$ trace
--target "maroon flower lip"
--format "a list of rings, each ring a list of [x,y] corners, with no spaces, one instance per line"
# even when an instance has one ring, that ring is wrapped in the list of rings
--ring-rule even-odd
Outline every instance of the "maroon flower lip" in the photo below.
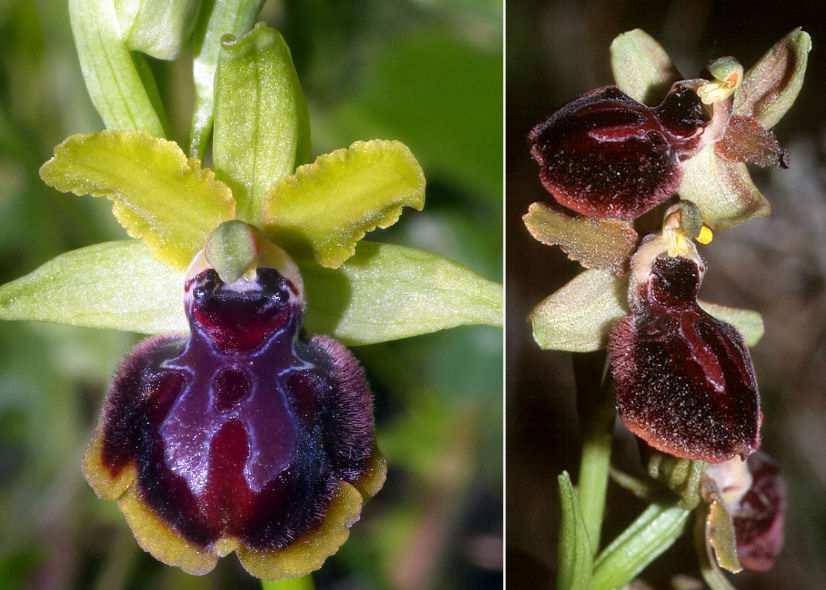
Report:
[[[701,145],[702,133],[711,120],[690,81],[676,84],[658,107],[650,108],[632,99],[614,86],[603,87],[589,92],[566,105],[530,132],[529,141],[532,156],[540,167],[540,178],[547,191],[562,205],[588,217],[634,219],[666,200],[677,190],[682,174],[679,163],[695,154]]]
[[[615,387],[618,414],[628,428],[654,448],[678,457],[718,463],[738,455],[745,457],[758,448],[761,416],[757,385],[749,352],[739,333],[730,325],[711,316],[698,306],[696,298],[704,271],[701,260],[660,254],[653,261],[646,277],[636,284],[630,298],[631,313],[615,326],[610,336],[609,350]]]
[[[219,557],[236,549],[244,566],[256,576],[271,578],[302,574],[317,568],[346,539],[348,527],[358,518],[362,502],[377,492],[384,480],[384,464],[375,443],[371,392],[359,363],[345,347],[329,337],[302,337],[303,304],[296,288],[275,269],[259,268],[255,276],[226,286],[212,269],[204,270],[187,283],[186,308],[192,330],[188,337],[158,337],[145,340],[124,361],[109,391],[100,423],[85,460],[86,477],[99,496],[118,500],[140,544],[159,559],[193,573],[207,573]]]
[[[735,529],[738,557],[744,568],[754,571],[766,571],[772,568],[777,557],[783,547],[786,503],[786,493],[785,484],[776,463],[765,453],[759,452],[749,456],[748,467],[752,477],[752,485],[740,501],[732,516]]]

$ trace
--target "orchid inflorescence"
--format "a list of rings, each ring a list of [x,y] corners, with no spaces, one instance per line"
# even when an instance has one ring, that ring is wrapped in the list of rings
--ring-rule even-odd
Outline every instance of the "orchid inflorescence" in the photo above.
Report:
[[[94,245],[60,255],[24,277],[0,287],[0,318],[47,321],[152,334],[128,355],[114,376],[82,468],[91,487],[103,499],[116,500],[139,544],[159,560],[196,575],[211,571],[219,558],[235,552],[248,572],[262,579],[299,577],[315,570],[345,542],[366,501],[382,488],[387,466],[376,444],[371,390],[358,360],[346,346],[383,342],[468,324],[501,325],[501,287],[460,266],[422,250],[362,240],[368,232],[396,224],[404,208],[424,209],[426,178],[411,151],[397,140],[362,141],[311,160],[309,113],[288,46],[277,31],[255,20],[263,1],[116,3],[105,0],[69,0],[72,27],[87,88],[107,130],[68,137],[39,172],[44,182],[62,192],[109,198],[115,218],[133,239]],[[188,154],[166,136],[167,125],[144,55],[172,61],[190,41],[194,48],[195,105]],[[210,156],[214,170],[201,165]]]
[[[707,268],[696,244],[709,245],[715,232],[770,213],[770,205],[750,179],[747,165],[788,167],[790,160],[771,130],[793,103],[801,89],[811,40],[799,28],[780,40],[748,72],[731,56],[712,61],[702,78],[682,79],[663,48],[641,29],[618,35],[610,49],[616,85],[589,91],[555,112],[529,134],[530,153],[540,168],[540,181],[559,207],[534,202],[523,219],[529,232],[541,243],[558,246],[587,270],[541,302],[530,316],[534,338],[541,348],[584,353],[607,348],[608,377],[604,380],[622,424],[642,441],[651,480],[643,481],[611,468],[617,483],[652,501],[651,506],[622,534],[598,554],[600,529],[610,455],[610,422],[607,443],[583,450],[580,485],[575,490],[566,473],[559,478],[563,510],[560,546],[559,588],[616,588],[627,584],[683,532],[689,513],[696,508],[698,551],[702,575],[714,590],[732,587],[719,568],[732,572],[770,569],[782,546],[786,492],[777,465],[760,450],[763,417],[750,349],[764,334],[760,314],[697,300]],[[640,239],[634,222],[644,215],[649,222],[662,205],[660,230]],[[658,485],[677,495],[674,501],[663,501]]]

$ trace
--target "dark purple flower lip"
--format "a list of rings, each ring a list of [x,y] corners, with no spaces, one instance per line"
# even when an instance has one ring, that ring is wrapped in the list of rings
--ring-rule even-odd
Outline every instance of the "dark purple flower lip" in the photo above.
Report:
[[[143,341],[124,361],[108,393],[100,422],[85,459],[85,475],[98,496],[117,500],[141,546],[163,562],[200,574],[211,570],[219,557],[236,550],[244,566],[257,577],[273,578],[302,575],[317,568],[346,540],[350,526],[358,519],[363,503],[381,488],[386,467],[376,447],[370,389],[361,366],[348,349],[330,337],[305,338],[301,332],[304,304],[300,285],[274,268],[259,267],[232,284],[224,284],[214,270],[196,264],[186,287],[186,308],[191,328],[190,336],[164,336]]]
[[[727,117],[720,115],[728,107],[710,108],[703,105],[696,91],[703,81],[691,80],[676,83],[658,107],[651,108],[634,100],[612,85],[595,89],[564,106],[532,130],[528,137],[532,156],[540,167],[540,178],[547,191],[564,207],[589,217],[634,219],[666,200],[677,190],[681,177],[680,162],[692,156],[704,145],[722,137]]]
[[[744,568],[753,571],[766,571],[772,568],[783,546],[786,503],[786,487],[778,466],[765,452],[755,452],[744,461],[736,458],[724,463],[708,466],[706,474],[718,489],[720,497],[733,521],[738,559]]]
[[[759,447],[761,415],[757,385],[749,351],[736,329],[706,313],[697,303],[697,296],[705,271],[705,266],[692,241],[666,228],[661,235],[647,237],[632,259],[629,292],[630,314],[618,322],[610,334],[609,349],[618,413],[627,428],[654,448],[677,457],[718,463],[739,455],[745,457]]]

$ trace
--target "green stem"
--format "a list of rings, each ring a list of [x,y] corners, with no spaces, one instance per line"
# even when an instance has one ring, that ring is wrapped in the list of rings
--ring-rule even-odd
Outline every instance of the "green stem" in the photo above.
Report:
[[[597,557],[595,564],[591,590],[614,590],[628,583],[649,564],[666,550],[683,534],[691,511],[674,504],[655,503],[651,505]]]
[[[262,580],[262,590],[314,590],[314,583],[311,575],[301,577],[270,581],[266,581]]]
[[[610,467],[611,449],[614,415],[613,396],[609,394],[611,389],[610,378],[605,378],[601,390],[602,398],[591,420],[583,443],[577,487],[578,495],[585,527],[592,546],[593,553],[596,554],[599,548],[601,531],[605,507],[605,500]]]

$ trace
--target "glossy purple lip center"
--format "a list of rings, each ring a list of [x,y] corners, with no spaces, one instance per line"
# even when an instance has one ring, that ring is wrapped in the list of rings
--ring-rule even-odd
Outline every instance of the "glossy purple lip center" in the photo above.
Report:
[[[375,449],[371,394],[357,361],[343,346],[328,338],[303,339],[300,332],[304,308],[293,286],[274,269],[259,269],[254,280],[224,286],[213,269],[204,271],[187,283],[186,308],[192,330],[188,338],[155,338],[140,344],[125,362],[110,391],[105,412],[102,459],[113,476],[134,460],[138,467],[138,489],[144,502],[182,535],[203,547],[223,536],[239,537],[247,546],[267,549],[284,547],[320,523],[340,481],[356,482],[366,471]]]

